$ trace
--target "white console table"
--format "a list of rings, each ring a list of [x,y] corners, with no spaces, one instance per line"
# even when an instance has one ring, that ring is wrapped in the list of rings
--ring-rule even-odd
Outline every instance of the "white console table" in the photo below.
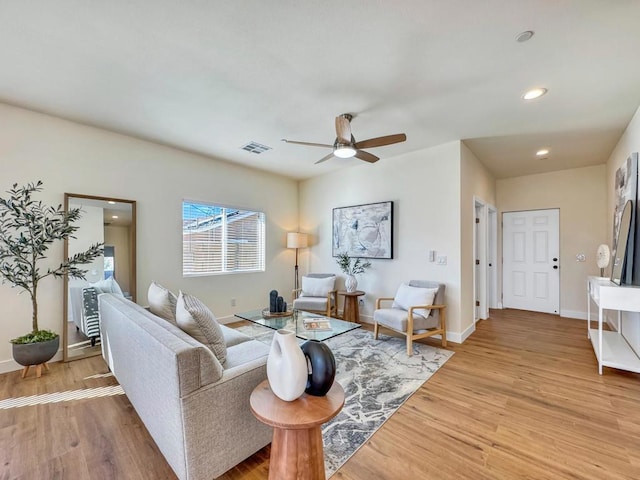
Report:
[[[590,339],[599,364],[599,374],[602,375],[602,370],[604,366],[640,373],[640,359],[629,345],[621,333],[621,311],[640,312],[640,287],[630,286],[619,286],[604,277],[589,276],[587,284],[588,293],[587,326],[587,332]],[[603,331],[603,310],[614,310],[618,311],[617,320],[617,331]],[[591,328],[591,299],[598,307],[598,329]]]

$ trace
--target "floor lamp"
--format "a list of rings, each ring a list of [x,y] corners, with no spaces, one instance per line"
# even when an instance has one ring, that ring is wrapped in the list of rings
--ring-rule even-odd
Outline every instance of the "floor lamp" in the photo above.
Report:
[[[294,289],[297,290],[299,289],[298,258],[298,248],[308,248],[308,236],[306,233],[294,232],[288,232],[287,235],[287,248],[295,249],[296,256],[295,261],[295,272]]]

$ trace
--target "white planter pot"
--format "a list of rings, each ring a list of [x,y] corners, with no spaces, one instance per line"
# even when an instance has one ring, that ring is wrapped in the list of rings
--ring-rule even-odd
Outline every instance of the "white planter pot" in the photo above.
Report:
[[[352,275],[348,275],[346,280],[345,283],[345,287],[347,292],[353,292],[357,290],[357,281],[356,277]]]
[[[307,384],[308,376],[307,362],[301,348],[298,344],[294,333],[284,330],[277,330],[274,336],[267,362],[267,376],[272,392],[278,397],[286,401],[292,401],[300,397],[304,392]]]

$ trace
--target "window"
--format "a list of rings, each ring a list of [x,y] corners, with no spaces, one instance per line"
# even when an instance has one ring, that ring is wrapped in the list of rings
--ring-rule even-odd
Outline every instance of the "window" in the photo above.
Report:
[[[222,274],[234,272],[253,272],[265,270],[265,213],[206,204],[183,201],[183,276],[192,276]]]

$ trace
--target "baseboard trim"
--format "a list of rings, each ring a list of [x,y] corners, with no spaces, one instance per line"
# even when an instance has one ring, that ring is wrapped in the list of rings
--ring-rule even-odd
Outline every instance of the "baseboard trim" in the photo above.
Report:
[[[574,319],[587,320],[587,312],[581,311],[577,311],[571,310],[561,309],[560,314],[561,317],[572,318]]]
[[[12,372],[13,371],[22,370],[23,366],[17,363],[12,359],[0,361],[0,374]],[[61,348],[52,359],[48,363],[58,362],[63,360],[63,353]]]

